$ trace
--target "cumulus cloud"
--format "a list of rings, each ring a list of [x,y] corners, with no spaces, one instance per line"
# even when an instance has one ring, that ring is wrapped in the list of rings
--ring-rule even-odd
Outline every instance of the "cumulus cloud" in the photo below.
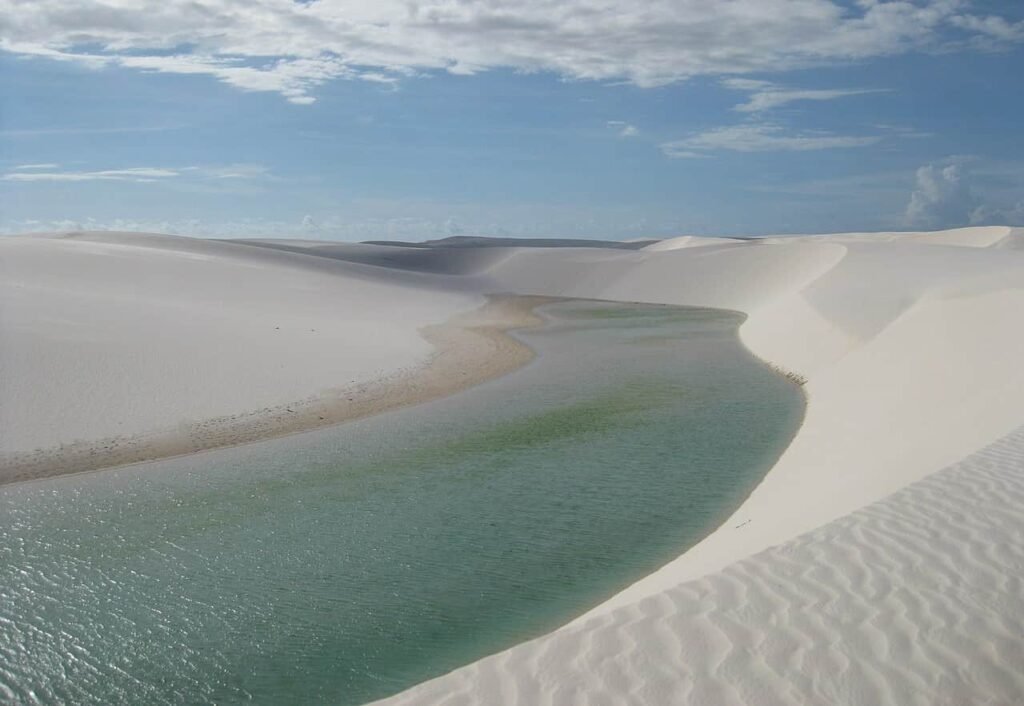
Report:
[[[877,143],[881,138],[877,136],[847,136],[818,132],[787,133],[782,126],[772,124],[744,124],[716,128],[692,135],[684,139],[662,143],[661,148],[666,157],[685,158],[702,157],[718,151],[752,152],[807,151],[840,148],[862,147]]]
[[[1024,226],[1024,199],[1015,203],[1004,206],[999,206],[988,204],[982,204],[971,213],[971,225],[995,225]]]
[[[729,75],[782,70],[888,55],[983,38],[988,45],[1022,40],[1022,27],[996,15],[971,15],[968,0],[862,0],[853,4],[836,0],[647,0],[640,4],[611,0],[319,0],[315,2],[269,0],[0,0],[0,48],[10,52],[99,67],[117,65],[144,71],[207,75],[244,91],[275,91],[296,104],[310,104],[316,87],[335,78],[384,81],[435,69],[464,75],[504,66],[523,71],[549,71],[570,79],[625,80],[640,86],[656,86],[700,75]]]
[[[973,225],[1024,225],[1024,197],[1021,186],[1021,167],[1020,163],[986,164],[974,158],[954,157],[943,161],[922,166],[915,173],[915,186],[905,211],[905,221],[908,226],[925,229],[934,229]]]
[[[734,107],[734,111],[753,113],[762,112],[798,101],[826,101],[851,96],[882,92],[887,89],[795,89],[782,86],[769,82],[734,78],[722,80],[724,86],[731,89],[750,93],[748,101]]]
[[[963,226],[972,223],[976,217],[980,204],[972,188],[969,177],[962,165],[956,162],[941,164],[931,164],[920,167],[916,173],[916,185],[905,211],[905,219],[908,226],[924,229],[936,229]]]

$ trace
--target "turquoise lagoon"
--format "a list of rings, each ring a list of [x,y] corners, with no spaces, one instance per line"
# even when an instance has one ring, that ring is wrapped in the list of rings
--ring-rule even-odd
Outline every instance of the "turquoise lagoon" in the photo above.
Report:
[[[388,695],[561,625],[694,545],[742,502],[787,445],[803,417],[802,391],[746,352],[736,336],[743,315],[717,310],[572,301],[545,306],[546,327],[516,334],[540,354],[522,370],[447,398],[329,429],[183,458],[0,488],[0,701],[86,703],[359,703]]]

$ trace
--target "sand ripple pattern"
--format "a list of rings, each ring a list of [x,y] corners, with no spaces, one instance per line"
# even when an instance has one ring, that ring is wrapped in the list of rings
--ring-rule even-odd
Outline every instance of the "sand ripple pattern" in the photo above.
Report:
[[[1024,704],[1024,432],[1022,428],[968,458],[862,510],[705,577],[488,658],[394,697],[393,704],[588,704],[830,704],[897,705]]]

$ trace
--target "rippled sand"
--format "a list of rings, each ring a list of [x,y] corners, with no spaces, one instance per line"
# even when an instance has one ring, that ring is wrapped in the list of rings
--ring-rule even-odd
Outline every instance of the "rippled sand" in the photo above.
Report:
[[[873,706],[920,704],[1018,704],[1024,691],[1024,577],[1024,427],[962,461],[864,509],[714,573],[527,643],[382,702],[389,704],[646,704],[834,704]]]

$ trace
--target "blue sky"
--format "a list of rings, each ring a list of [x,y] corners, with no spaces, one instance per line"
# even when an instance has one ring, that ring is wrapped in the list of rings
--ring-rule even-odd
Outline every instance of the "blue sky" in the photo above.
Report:
[[[507,0],[395,2],[256,0],[105,0],[0,0],[0,233],[86,228],[151,230],[195,235],[305,237],[350,240],[478,235],[629,238],[686,234],[751,234],[936,228],[989,223],[1024,224],[1024,3],[956,0],[925,1],[737,0],[728,3],[664,0],[627,4],[598,0]]]

